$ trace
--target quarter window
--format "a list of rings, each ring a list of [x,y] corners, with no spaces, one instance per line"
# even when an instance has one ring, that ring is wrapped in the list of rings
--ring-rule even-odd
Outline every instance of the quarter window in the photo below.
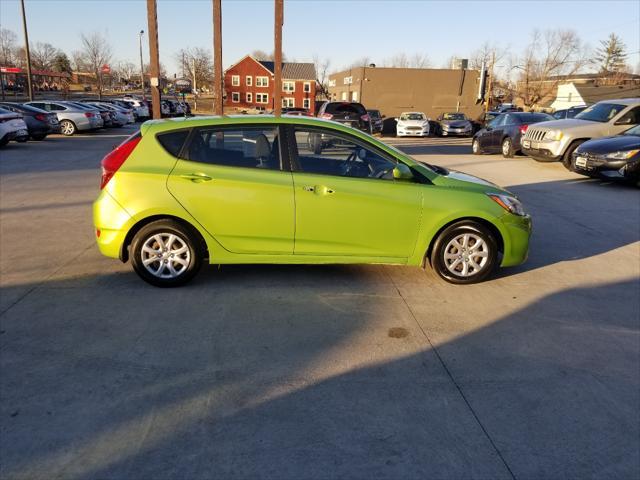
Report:
[[[232,86],[239,86],[240,84],[240,76],[238,75],[232,75]]]
[[[248,127],[225,129],[204,129],[197,131],[189,145],[187,152],[188,160],[203,163],[230,167],[259,168],[274,170],[280,170],[280,157],[277,127],[265,126],[263,127]]]
[[[181,150],[183,145],[189,134],[189,130],[181,130],[179,131],[171,132],[158,135],[157,138],[159,142],[167,152],[176,157],[177,157]]]
[[[362,178],[393,180],[393,169],[397,163],[374,149],[343,135],[324,130],[296,128],[295,133],[295,139],[297,147],[297,159],[298,169],[306,173]]]

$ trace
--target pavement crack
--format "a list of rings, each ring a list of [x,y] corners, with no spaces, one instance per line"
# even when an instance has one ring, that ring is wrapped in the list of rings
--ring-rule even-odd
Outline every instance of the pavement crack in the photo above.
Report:
[[[461,387],[455,379],[438,350],[418,320],[413,310],[398,287],[392,276],[387,272],[390,280],[398,295],[402,300],[418,328],[427,341],[450,380],[454,385],[478,425],[501,461],[513,480],[517,480],[515,475],[502,454],[499,449],[468,400]]]

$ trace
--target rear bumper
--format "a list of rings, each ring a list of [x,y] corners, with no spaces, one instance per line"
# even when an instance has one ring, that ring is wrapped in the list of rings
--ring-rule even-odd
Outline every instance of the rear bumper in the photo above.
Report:
[[[133,218],[106,190],[102,190],[98,198],[93,205],[93,220],[95,228],[96,241],[99,249],[102,254],[108,257],[115,258],[121,258],[122,248],[127,234],[133,222]]]

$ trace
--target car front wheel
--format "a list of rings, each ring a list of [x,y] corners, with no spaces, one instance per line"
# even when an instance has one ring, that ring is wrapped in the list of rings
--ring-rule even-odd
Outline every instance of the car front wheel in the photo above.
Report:
[[[184,285],[193,278],[201,266],[203,258],[202,249],[199,245],[193,232],[176,222],[168,220],[160,220],[149,224],[142,228],[135,236],[131,245],[131,253],[132,265],[137,274],[145,281],[155,286],[162,287],[174,287]]]
[[[474,138],[472,142],[472,150],[473,154],[478,155],[480,155],[482,152],[480,147],[479,140],[476,138]]]
[[[470,221],[464,221],[452,225],[446,228],[437,238],[431,253],[431,266],[438,275],[448,282],[456,284],[468,284],[480,282],[489,276],[496,267],[498,256],[497,241],[493,234],[484,226],[478,223]]]
[[[513,144],[512,140],[508,137],[507,137],[503,140],[502,145],[502,151],[503,157],[508,158],[512,158],[514,155],[514,151]]]

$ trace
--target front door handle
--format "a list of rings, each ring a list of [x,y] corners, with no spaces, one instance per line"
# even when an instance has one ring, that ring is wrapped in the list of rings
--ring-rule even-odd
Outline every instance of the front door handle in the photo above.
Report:
[[[303,191],[312,192],[317,194],[318,195],[327,195],[335,193],[336,192],[332,189],[326,186],[322,185],[317,185],[313,186],[303,186]]]
[[[193,173],[189,174],[184,174],[180,175],[180,177],[185,179],[190,180],[195,183],[199,183],[208,181],[212,180],[212,178],[203,173]]]

